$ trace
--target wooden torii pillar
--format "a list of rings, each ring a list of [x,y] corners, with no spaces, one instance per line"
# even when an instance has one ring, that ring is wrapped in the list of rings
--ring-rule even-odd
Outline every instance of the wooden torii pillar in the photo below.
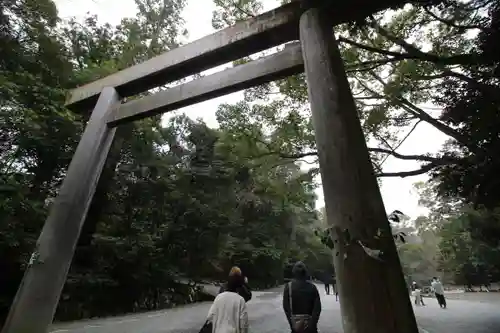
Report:
[[[348,333],[418,333],[416,323],[388,222],[336,41],[332,35],[332,26],[357,19],[386,8],[404,3],[400,0],[352,0],[340,3],[319,0],[313,5],[307,1],[294,2],[237,24],[196,41],[72,91],[67,102],[68,107],[80,110],[94,109],[42,231],[1,333],[46,333],[52,321],[63,288],[82,226],[118,125],[176,109],[301,72],[305,69],[317,144],[328,221],[332,228],[335,247],[334,263],[338,278],[344,331]],[[300,39],[300,43],[289,44],[281,51],[273,55],[180,85],[159,93],[123,104],[118,103],[121,99],[204,70],[283,43]],[[381,257],[373,256],[371,250],[380,251]]]
[[[324,192],[327,220],[333,232],[334,247],[334,264],[338,281],[344,333],[389,333],[418,332],[416,322],[393,238],[356,109],[336,40],[332,37],[331,28],[326,19],[317,8],[306,10],[300,20],[300,37],[304,58],[307,83]],[[370,251],[381,251],[380,255]]]

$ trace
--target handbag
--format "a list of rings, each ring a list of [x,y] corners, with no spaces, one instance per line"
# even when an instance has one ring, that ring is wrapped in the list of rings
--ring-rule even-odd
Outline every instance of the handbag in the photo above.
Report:
[[[199,332],[200,333],[212,333],[213,327],[213,323],[207,320],[204,324]]]
[[[307,314],[294,314],[293,312],[292,297],[292,282],[289,282],[288,286],[289,292],[289,299],[291,315],[292,329],[294,333],[302,333],[306,332],[309,327],[309,326],[312,316]]]

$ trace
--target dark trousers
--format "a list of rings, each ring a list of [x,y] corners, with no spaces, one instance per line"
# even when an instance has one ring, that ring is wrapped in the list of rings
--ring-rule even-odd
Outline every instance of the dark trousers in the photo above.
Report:
[[[446,308],[446,300],[444,296],[444,295],[436,293],[435,294],[436,298],[438,302],[441,307]]]
[[[317,324],[312,324],[311,322],[311,326],[310,326],[306,329],[304,333],[318,333],[318,331]],[[290,333],[300,333],[295,331],[294,331],[291,327]]]
[[[326,283],[325,284],[325,290],[327,295],[331,294],[330,293],[330,284]]]

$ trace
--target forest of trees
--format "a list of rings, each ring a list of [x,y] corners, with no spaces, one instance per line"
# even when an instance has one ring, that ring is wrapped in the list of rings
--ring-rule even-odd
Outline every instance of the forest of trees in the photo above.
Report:
[[[416,235],[420,240],[416,242],[403,244],[397,244],[403,266],[403,270],[408,279],[424,284],[429,282],[429,277],[440,276],[445,283],[463,286],[468,289],[474,286],[488,286],[491,282],[500,282],[500,212],[498,208],[490,209],[483,207],[474,209],[471,205],[455,198],[452,200],[438,196],[434,188],[438,186],[433,182],[415,184],[415,188],[420,198],[419,203],[428,209],[428,215],[417,217],[408,229],[407,233]]]
[[[179,115],[165,123],[160,116],[120,127],[88,214],[55,318],[63,320],[163,308],[193,301],[200,297],[193,285],[179,284],[178,277],[187,277],[193,280],[225,278],[230,265],[240,265],[255,288],[272,286],[283,281],[283,267],[298,259],[304,260],[312,270],[329,270],[331,252],[314,230],[324,228],[322,215],[317,211],[315,191],[318,187],[314,135],[309,113],[304,75],[300,75],[245,91],[245,99],[235,104],[221,104],[217,111],[218,128],[210,128],[202,121]],[[362,22],[335,28],[377,176],[382,177],[404,177],[427,173],[432,181],[418,186],[422,204],[430,210],[428,216],[418,217],[414,230],[424,242],[398,245],[406,275],[411,276],[446,272],[449,282],[464,283],[500,279],[500,180],[496,180],[500,143],[500,8],[496,0],[447,0],[436,6],[409,5],[367,18]],[[175,48],[185,32],[181,15],[187,0],[136,0],[138,14],[116,26],[101,23],[89,14],[84,21],[60,19],[53,0],[9,0],[0,3],[0,319],[6,315],[48,212],[89,114],[77,114],[63,107],[67,91]],[[424,152],[420,155],[403,155],[397,150],[420,123],[427,123],[450,138],[438,153]],[[257,0],[213,0],[217,8],[213,16],[213,27],[219,29],[261,12],[264,5]],[[413,171],[385,170],[383,165],[388,156],[421,162],[421,167]]]

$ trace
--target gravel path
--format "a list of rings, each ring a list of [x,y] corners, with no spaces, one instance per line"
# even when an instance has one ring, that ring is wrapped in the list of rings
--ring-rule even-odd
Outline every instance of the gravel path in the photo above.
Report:
[[[56,325],[52,328],[51,333],[198,333],[208,311],[210,303],[201,303],[173,309],[105,319],[83,321]],[[426,307],[415,307],[415,313],[422,333],[500,333],[500,293],[492,293],[483,300],[465,300],[466,295],[459,299],[448,299],[448,309],[440,309],[435,299],[425,297]],[[282,299],[281,294],[277,289],[265,292],[254,292],[254,297],[248,304],[250,319],[250,332],[255,333],[285,333],[289,331],[281,306]],[[321,294],[323,310],[319,325],[320,333],[342,333],[339,303],[335,301],[335,297],[325,295],[323,288],[319,288]]]

